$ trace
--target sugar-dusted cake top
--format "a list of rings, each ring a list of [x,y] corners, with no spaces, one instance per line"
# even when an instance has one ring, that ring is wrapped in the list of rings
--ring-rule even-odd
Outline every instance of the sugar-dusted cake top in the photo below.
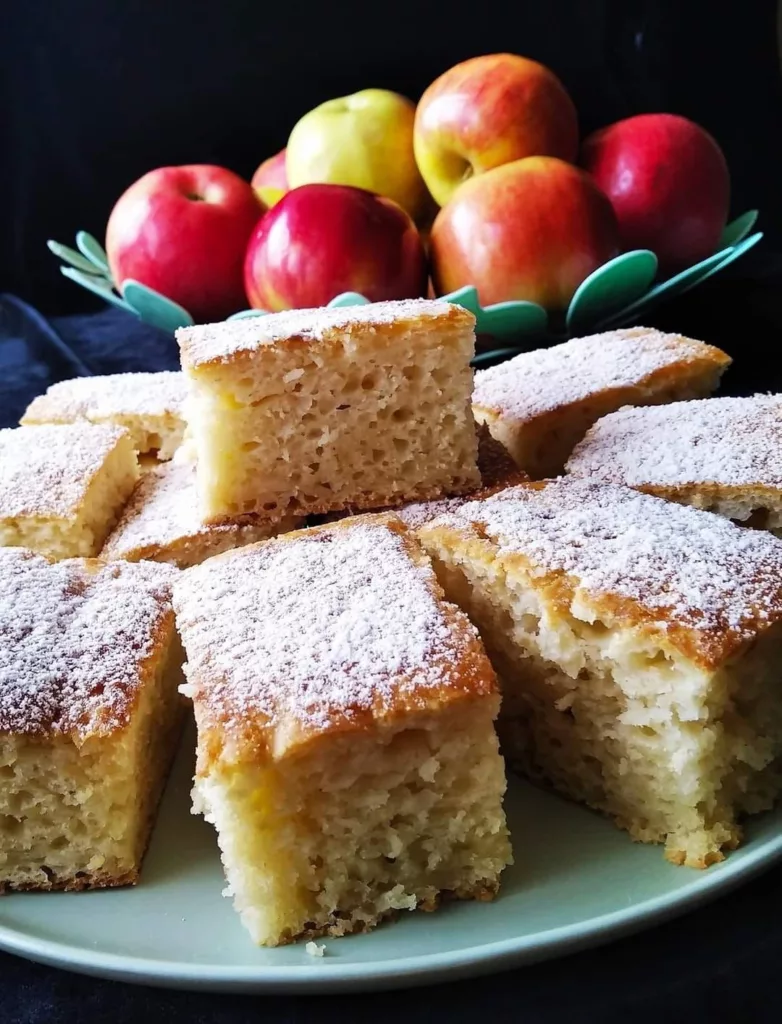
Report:
[[[290,310],[278,313],[217,323],[181,328],[175,333],[180,346],[183,368],[194,367],[208,363],[225,361],[241,353],[251,352],[263,347],[288,342],[309,344],[329,341],[338,336],[359,331],[381,331],[405,329],[416,326],[462,325],[467,328],[474,326],[474,316],[462,307],[439,300],[409,299],[343,307]]]
[[[45,557],[20,548],[0,548],[0,731],[28,734],[103,734],[127,724],[143,674],[145,663],[156,654],[174,627],[169,591],[177,569],[150,563],[104,565],[96,560],[71,559],[51,564]]]
[[[228,552],[184,573],[174,589],[174,604],[188,659],[189,692],[207,719],[231,730],[262,736],[276,758],[320,733],[370,727],[376,722],[439,706],[464,696],[494,692],[494,678],[474,629],[456,608],[443,600],[427,558],[399,524],[389,517],[376,516],[350,520]]]
[[[164,371],[151,373],[130,373],[76,378],[55,383],[42,395],[35,398],[24,414],[22,423],[35,423],[84,419],[102,419],[118,415],[158,416],[169,415],[180,415],[187,391],[185,379],[181,372]]]
[[[89,484],[126,432],[122,427],[79,422],[72,424],[29,426],[0,430],[0,518],[23,516],[60,518],[72,515],[81,507]]]
[[[583,401],[595,393],[647,383],[661,373],[725,367],[732,361],[723,351],[698,341],[641,327],[635,327],[574,339],[550,348],[523,353],[506,362],[476,373],[473,400],[475,406],[521,421],[528,420],[560,407]]]
[[[230,532],[235,528],[229,525],[204,525],[198,510],[195,463],[167,463],[150,470],[141,477],[117,524],[108,539],[102,553],[102,557],[120,557],[129,552],[168,546],[184,539]]]
[[[782,395],[759,395],[745,398],[724,397],[645,407],[626,407],[597,421],[571,456],[567,471],[580,475],[637,486],[654,485],[671,487],[712,483],[731,487],[752,486],[782,487]]]
[[[745,642],[782,617],[782,542],[765,532],[744,529],[719,516],[669,502],[623,487],[570,478],[512,488],[479,502],[468,503],[425,528],[429,531],[456,526],[492,540],[500,557],[518,558],[542,587],[551,587],[556,599],[569,606],[578,605],[581,617],[603,615],[623,626],[642,625],[663,636],[689,656],[705,665],[717,665]]]

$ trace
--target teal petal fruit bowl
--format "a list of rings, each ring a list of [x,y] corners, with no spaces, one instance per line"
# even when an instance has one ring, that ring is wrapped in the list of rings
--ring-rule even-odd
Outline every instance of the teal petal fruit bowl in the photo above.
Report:
[[[476,333],[492,338],[499,347],[478,353],[473,363],[477,366],[524,351],[573,337],[642,322],[646,314],[661,303],[692,288],[730,265],[758,243],[763,232],[753,232],[759,211],[750,210],[726,225],[718,251],[668,279],[658,280],[658,261],[651,250],[633,250],[622,254],[602,265],[585,279],[577,289],[563,317],[557,323],[542,306],[532,302],[509,301],[481,307],[476,287],[466,286],[441,297],[445,300],[465,307],[476,316]],[[105,251],[93,236],[81,230],[76,237],[76,249],[51,240],[47,243],[50,251],[62,261],[61,274],[109,303],[133,313],[144,322],[170,333],[195,321],[186,309],[138,281],[127,279],[120,286],[112,279]],[[349,306],[370,301],[358,293],[348,292],[335,296],[328,306]],[[235,313],[232,318],[268,315],[266,310],[249,309]]]

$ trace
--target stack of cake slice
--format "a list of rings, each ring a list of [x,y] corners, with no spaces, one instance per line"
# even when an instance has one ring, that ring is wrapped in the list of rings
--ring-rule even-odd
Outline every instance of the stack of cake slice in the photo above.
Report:
[[[443,897],[491,899],[512,856],[503,808],[504,755],[525,774],[604,812],[639,840],[664,843],[669,860],[703,868],[740,840],[742,816],[771,806],[782,788],[782,542],[767,533],[739,529],[724,516],[782,531],[780,398],[706,399],[731,359],[703,342],[640,328],[605,333],[524,355],[476,375],[473,394],[474,317],[442,301],[408,300],[340,309],[304,310],[179,330],[182,374],[131,374],[61,383],[31,404],[19,429],[0,431],[0,546],[0,629],[0,888],[81,888],[135,882],[180,722],[178,626],[187,652],[186,687],[199,729],[194,806],[214,824],[234,905],[255,942],[268,945],[364,930],[403,910],[433,909]],[[139,478],[137,457],[160,464]],[[567,478],[529,483],[562,471],[569,457]],[[299,530],[311,515],[328,522]]]

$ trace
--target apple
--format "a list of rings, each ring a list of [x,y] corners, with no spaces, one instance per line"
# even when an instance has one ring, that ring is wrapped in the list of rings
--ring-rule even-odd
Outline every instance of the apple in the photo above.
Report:
[[[687,118],[670,114],[644,114],[617,122],[595,132],[584,141],[582,163],[611,200],[618,219],[621,244],[624,249],[649,248],[657,255],[662,273],[669,274],[703,259],[716,251],[728,216],[730,181],[728,167],[721,149],[709,133]]]
[[[595,269],[618,254],[618,230],[611,203],[584,171],[554,157],[530,157],[495,168],[466,182],[439,213],[433,226],[429,248],[436,293],[441,295],[469,284],[476,286],[482,305],[516,299],[536,302],[550,310],[565,310],[579,284]]]
[[[127,189],[115,203],[107,225],[106,250],[112,275],[119,288],[126,279],[133,279],[157,291],[183,306],[199,323],[219,320],[246,305],[243,283],[243,262],[248,240],[264,209],[249,183],[228,169],[211,165],[185,165],[159,168],[146,174]]]
[[[575,106],[559,79],[542,64],[514,54],[504,53],[476,57],[452,67],[426,89],[417,107],[414,135],[414,146],[417,163],[428,189],[442,207],[465,180],[512,161],[534,155],[546,155],[574,161],[578,147],[578,126]]]
[[[251,184],[264,206],[270,208],[288,191],[289,187],[286,170],[286,148],[262,162],[255,171],[251,180]]]
[[[411,217],[393,200],[355,187],[330,184],[312,184],[292,189],[260,220],[248,244],[245,265],[245,286],[251,306],[276,312],[285,309],[323,306],[341,292],[356,291],[372,301],[424,296],[427,285],[427,264],[421,239]]]
[[[327,101],[305,114],[294,127],[288,140],[286,164],[290,188],[313,183],[329,183],[355,186],[386,196],[400,205],[415,219],[424,214],[429,198],[417,166],[413,149],[413,130],[416,106],[407,98],[389,90],[369,88],[348,96]]]

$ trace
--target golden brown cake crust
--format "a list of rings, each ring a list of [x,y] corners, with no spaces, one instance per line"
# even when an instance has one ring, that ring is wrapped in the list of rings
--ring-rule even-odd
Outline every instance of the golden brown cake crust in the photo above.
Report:
[[[496,693],[496,680],[475,629],[457,608],[445,601],[426,555],[394,516],[375,516],[343,521],[228,552],[184,573],[174,588],[174,604],[188,659],[186,673],[205,752],[204,771],[229,742],[235,745],[233,756],[287,757],[334,733],[369,730],[458,701]]]
[[[484,500],[469,503],[422,528],[422,537],[441,535],[469,553],[496,549],[509,566],[523,570],[565,615],[575,602],[584,618],[588,613],[611,624],[647,632],[662,647],[676,648],[702,669],[715,669],[782,618],[782,542],[767,534],[743,530],[723,518],[617,486],[569,478],[514,487]]]
[[[11,884],[0,880],[0,896],[13,892],[79,892],[97,889],[125,887],[137,884],[140,876],[140,865],[139,868],[129,871],[122,875],[114,875],[109,872],[81,872],[76,876],[59,881],[41,882],[26,884]]]
[[[311,940],[324,937],[343,937],[349,934],[364,933],[372,930],[384,921],[392,921],[399,918],[401,910],[389,910],[371,921],[355,923],[334,914],[327,923],[320,927],[308,928],[281,941],[278,945],[286,945],[305,940]],[[472,900],[480,902],[491,902],[496,898],[500,887],[500,879],[486,879],[472,885],[455,890],[440,890],[432,897],[417,904],[415,910],[427,913],[436,912],[442,904],[458,900]]]
[[[0,548],[0,732],[38,736],[71,734],[78,742],[125,728],[140,691],[171,640],[175,626],[170,596],[177,569],[152,563],[105,563],[92,559],[71,559],[53,563],[43,556],[21,548]]]
[[[385,337],[396,336],[423,322],[435,329],[446,327],[472,327],[476,321],[472,313],[457,305],[437,300],[411,299],[340,308],[302,309],[214,324],[199,325],[177,329],[176,337],[180,347],[183,368],[193,370],[209,365],[239,360],[263,347],[272,345],[282,350],[309,348],[315,343],[325,347],[341,346],[353,331],[366,332],[368,328]]]
[[[507,449],[493,437],[485,423],[477,427],[478,445],[478,466],[481,476],[481,494],[487,496],[495,491],[526,482],[529,478],[526,473],[517,466]]]

